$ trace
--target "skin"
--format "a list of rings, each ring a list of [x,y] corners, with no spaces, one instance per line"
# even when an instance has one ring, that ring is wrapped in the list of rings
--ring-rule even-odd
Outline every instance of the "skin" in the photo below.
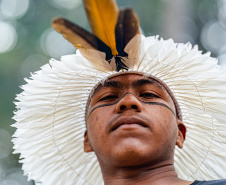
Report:
[[[174,168],[174,155],[175,145],[182,149],[185,136],[186,129],[182,122],[177,118],[174,104],[170,96],[161,84],[152,79],[143,77],[137,74],[126,74],[111,78],[105,84],[98,88],[92,97],[88,111],[87,129],[84,135],[84,152],[95,152],[99,162],[102,172],[104,181],[106,185],[114,185],[118,184],[123,185],[143,184],[158,185],[187,185],[192,183],[178,178]]]

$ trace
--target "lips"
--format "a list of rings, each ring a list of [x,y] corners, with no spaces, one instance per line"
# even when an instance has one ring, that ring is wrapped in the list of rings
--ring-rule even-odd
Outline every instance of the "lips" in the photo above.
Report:
[[[117,129],[121,126],[124,125],[128,125],[128,126],[132,125],[136,125],[144,127],[148,127],[148,126],[145,122],[138,118],[134,117],[121,117],[123,118],[119,118],[113,125],[112,123],[111,131],[113,131]]]

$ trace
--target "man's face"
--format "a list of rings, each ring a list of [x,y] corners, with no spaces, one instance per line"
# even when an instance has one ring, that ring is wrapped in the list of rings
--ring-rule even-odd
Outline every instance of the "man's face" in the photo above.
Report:
[[[183,136],[177,126],[181,127],[182,123],[177,118],[174,104],[171,98],[163,86],[153,79],[143,77],[137,74],[126,74],[111,78],[97,89],[93,96],[88,110],[87,131],[85,134],[84,149],[87,152],[95,151],[100,164],[111,165],[133,166],[147,164],[154,164],[166,160],[173,160],[174,150],[176,142],[181,147],[180,142],[183,143]]]

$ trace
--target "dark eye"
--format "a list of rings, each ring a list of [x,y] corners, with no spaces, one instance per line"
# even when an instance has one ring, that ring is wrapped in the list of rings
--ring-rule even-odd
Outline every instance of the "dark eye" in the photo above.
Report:
[[[155,94],[151,93],[144,93],[140,94],[140,97],[145,98],[159,98],[159,96]]]
[[[116,95],[110,95],[106,96],[100,99],[99,101],[109,101],[117,99],[119,97]]]

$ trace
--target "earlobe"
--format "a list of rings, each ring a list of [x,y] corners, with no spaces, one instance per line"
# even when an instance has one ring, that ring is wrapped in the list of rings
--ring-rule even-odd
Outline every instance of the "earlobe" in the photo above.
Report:
[[[183,144],[185,140],[186,134],[186,128],[184,124],[183,124],[181,120],[178,119],[177,123],[178,121],[178,137],[176,143],[176,144],[179,148],[183,148]]]
[[[89,142],[87,131],[87,129],[84,134],[84,143],[83,141],[84,145],[84,152],[89,153],[89,152],[93,152],[93,150]]]

